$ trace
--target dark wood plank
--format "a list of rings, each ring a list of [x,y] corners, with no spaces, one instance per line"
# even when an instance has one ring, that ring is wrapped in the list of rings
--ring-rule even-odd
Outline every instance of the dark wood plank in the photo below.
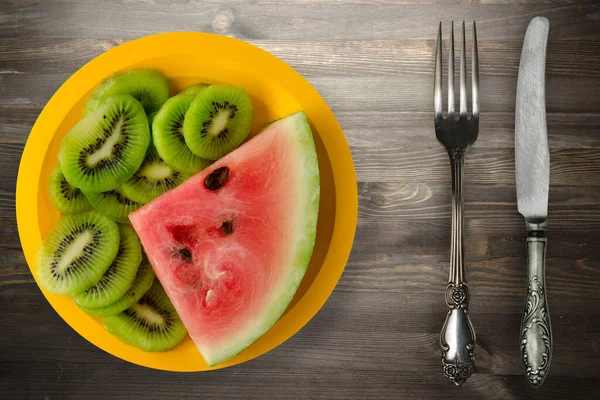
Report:
[[[415,142],[415,146],[407,151],[405,147],[369,148],[364,148],[353,153],[357,172],[361,180],[367,181],[434,182],[439,182],[450,174],[447,155],[437,143],[427,143],[428,149],[423,142]],[[594,149],[558,149],[551,151],[551,185],[583,184],[597,186],[600,182],[598,175],[600,168],[600,154]],[[484,185],[488,184],[505,185],[514,185],[514,150],[509,148],[501,149],[480,149],[475,145],[467,156],[466,167],[467,181],[471,184]]]
[[[68,0],[56,2],[5,2],[0,10],[3,14],[3,24],[0,28],[0,37],[15,37],[40,36],[48,38],[107,38],[122,37],[130,39],[161,31],[213,31],[248,39],[359,39],[364,40],[387,39],[416,39],[431,38],[431,27],[442,21],[476,20],[480,23],[479,36],[481,40],[522,40],[528,21],[536,15],[546,15],[552,22],[551,39],[568,40],[596,40],[600,36],[594,19],[596,8],[594,2],[541,4],[526,3],[502,4],[482,4],[472,8],[470,4],[378,4],[357,3],[353,4],[320,2],[312,6],[306,3],[280,2],[261,3],[232,1],[188,2],[132,2],[127,0],[89,1]]]
[[[600,177],[600,67],[600,6],[596,1],[556,0],[318,0],[142,1],[120,0],[0,0],[0,359],[0,398],[22,399],[179,398],[297,398],[358,399],[371,398],[474,399],[596,399],[600,391]],[[124,41],[159,31],[198,30],[230,35],[249,41],[286,61],[315,86],[334,111],[350,143],[358,177],[359,219],[354,247],[347,268],[329,302],[303,330],[270,353],[240,366],[205,374],[177,374],[155,371],[128,364],[94,347],[65,324],[44,299],[33,280],[22,253],[16,228],[14,202],[18,164],[29,132],[43,106],[66,79],[89,60]],[[482,95],[481,135],[466,159],[466,266],[473,299],[470,312],[478,337],[476,374],[458,390],[441,375],[438,336],[446,312],[443,296],[448,270],[450,231],[450,192],[448,159],[434,137],[431,113],[434,40],[438,21],[477,19],[480,44]],[[549,17],[551,26],[547,66],[547,103],[551,166],[550,221],[547,280],[556,346],[550,376],[539,390],[530,389],[522,376],[518,355],[518,334],[526,281],[524,224],[516,209],[513,153],[515,92],[521,45],[527,23],[535,14]]]
[[[433,51],[435,43],[431,37],[427,40],[281,40],[247,40],[251,43],[285,60],[305,76],[344,76],[379,76],[393,78],[405,75],[409,76],[422,75],[430,78],[433,73]],[[71,73],[94,57],[122,43],[124,38],[104,39],[51,39],[34,37],[23,39],[0,39],[0,56],[3,60],[1,74],[50,73]],[[595,56],[600,49],[597,41],[554,41],[549,43],[546,70],[547,76],[599,77]],[[481,75],[500,76],[517,76],[522,41],[512,40],[499,42],[486,41],[479,44],[481,61],[480,70]]]
[[[297,398],[423,397],[426,392],[428,398],[522,398],[525,393],[532,398],[563,398],[577,387],[583,395],[569,398],[591,398],[598,389],[597,373],[598,357],[590,364],[580,363],[589,356],[582,347],[582,352],[557,347],[553,367],[556,376],[535,393],[523,383],[512,337],[506,332],[518,330],[520,312],[480,313],[478,309],[473,311],[473,321],[495,321],[495,325],[480,323],[478,353],[480,357],[477,374],[460,390],[455,390],[439,376],[437,334],[438,326],[443,319],[443,311],[438,307],[406,307],[405,295],[382,296],[377,292],[336,291],[325,307],[309,325],[285,345],[254,361],[231,369],[209,374],[169,374],[148,370],[124,363],[90,345],[56,318],[32,283],[3,290],[3,295],[18,295],[22,300],[16,305],[1,306],[0,312],[8,317],[37,325],[44,336],[28,329],[5,338],[16,349],[29,348],[27,352],[10,352],[5,354],[0,366],[1,376],[6,377],[8,385],[1,385],[5,395],[20,393],[34,397],[41,393],[50,393],[61,398],[79,398],[83,396],[124,398],[129,393],[138,393],[143,378],[144,397],[159,398],[175,393],[181,398],[196,396],[201,390],[203,397],[218,398],[237,396],[254,398],[287,396]],[[587,341],[587,333],[594,329],[595,323],[579,314],[558,315],[555,328],[556,340],[574,343]],[[26,387],[17,384],[17,378],[26,377],[28,363],[35,363],[36,378]],[[0,322],[0,327],[6,330],[11,328],[5,319]],[[100,387],[99,382],[114,381],[119,383]],[[33,307],[42,310],[35,316],[29,310]],[[370,329],[355,329],[366,324]],[[268,378],[269,384],[258,384]]]

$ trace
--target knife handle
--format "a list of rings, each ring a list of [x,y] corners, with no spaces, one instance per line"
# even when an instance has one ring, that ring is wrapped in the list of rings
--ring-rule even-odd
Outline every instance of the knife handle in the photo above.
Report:
[[[521,359],[525,375],[528,381],[532,386],[537,387],[542,384],[548,373],[551,359],[553,344],[550,317],[547,301],[545,279],[545,268],[547,241],[546,234],[546,223],[539,224],[527,222],[528,236],[527,241],[528,263],[528,286],[524,313],[521,325],[520,338]]]

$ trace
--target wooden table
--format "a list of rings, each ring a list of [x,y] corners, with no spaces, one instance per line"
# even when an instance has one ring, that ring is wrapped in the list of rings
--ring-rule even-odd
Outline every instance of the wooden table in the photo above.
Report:
[[[600,386],[600,6],[594,2],[548,0],[539,5],[529,0],[431,1],[403,0],[262,0],[161,2],[157,0],[62,0],[58,1],[0,0],[0,397],[45,399],[284,398],[564,399],[599,398]],[[316,87],[334,111],[351,145],[358,177],[359,221],[353,252],[340,283],[320,313],[298,334],[270,353],[246,364],[213,373],[179,374],[154,371],[126,363],[94,347],[68,327],[46,302],[33,280],[21,251],[14,212],[15,181],[21,153],[32,125],[49,98],[70,75],[94,57],[122,42],[153,33],[174,30],[208,31],[236,36],[271,52],[294,67]],[[450,235],[450,180],[447,156],[434,138],[432,111],[433,55],[438,21],[478,20],[481,73],[481,136],[466,160],[466,266],[472,293],[471,317],[477,333],[477,373],[459,389],[441,374],[438,337],[445,315],[444,291],[447,279]],[[547,278],[555,344],[550,377],[539,390],[528,388],[520,369],[518,336],[526,281],[524,220],[516,211],[513,141],[515,94],[521,45],[528,21],[538,14],[548,17],[551,24],[547,66],[547,107],[551,159],[550,222]]]

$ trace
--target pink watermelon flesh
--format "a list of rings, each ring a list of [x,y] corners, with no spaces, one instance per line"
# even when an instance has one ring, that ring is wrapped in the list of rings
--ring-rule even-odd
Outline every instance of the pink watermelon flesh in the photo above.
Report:
[[[291,300],[308,266],[315,240],[319,198],[319,170],[312,134],[305,115],[301,112],[275,122],[248,142],[177,187],[130,214],[130,219],[140,239],[157,276],[206,362],[211,366],[227,360],[239,353],[267,331],[279,318]],[[222,187],[210,191],[205,184],[213,188],[223,181]]]

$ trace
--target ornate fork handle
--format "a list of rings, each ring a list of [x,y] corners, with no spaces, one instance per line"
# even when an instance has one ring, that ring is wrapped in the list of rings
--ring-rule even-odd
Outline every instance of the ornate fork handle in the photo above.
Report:
[[[474,364],[473,352],[476,340],[476,336],[468,315],[469,295],[469,290],[466,282],[463,259],[464,254],[463,235],[463,189],[464,159],[468,148],[456,148],[448,150],[452,169],[452,226],[449,282],[446,289],[446,300],[449,310],[440,337],[440,343],[443,351],[442,362],[444,374],[457,385],[461,384],[472,375]]]

